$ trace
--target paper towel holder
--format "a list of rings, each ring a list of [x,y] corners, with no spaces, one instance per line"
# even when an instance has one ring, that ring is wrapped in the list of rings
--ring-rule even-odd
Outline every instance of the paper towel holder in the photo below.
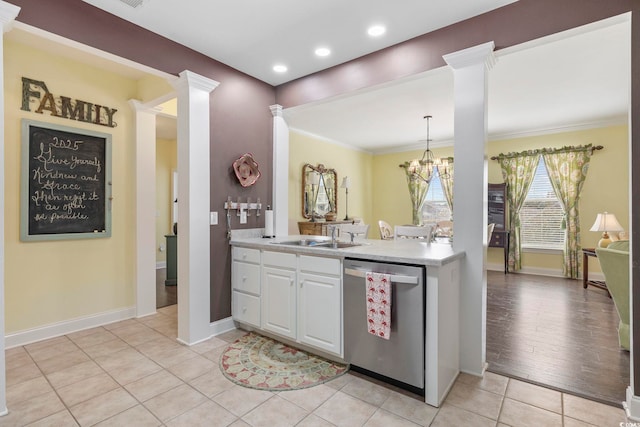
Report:
[[[267,208],[264,213],[265,213],[264,218],[265,216],[265,224],[263,238],[274,238],[273,216],[273,212],[271,209],[270,205],[267,205]]]

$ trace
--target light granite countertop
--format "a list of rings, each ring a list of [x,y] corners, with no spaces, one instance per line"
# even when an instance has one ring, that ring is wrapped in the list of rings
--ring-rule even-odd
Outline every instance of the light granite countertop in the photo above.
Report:
[[[406,239],[392,240],[378,240],[370,239],[356,241],[361,244],[357,246],[336,249],[322,246],[303,246],[284,244],[282,242],[298,241],[302,239],[313,240],[324,240],[331,241],[329,237],[301,235],[294,235],[271,238],[249,237],[232,236],[230,243],[233,246],[252,248],[274,251],[340,258],[353,258],[377,261],[432,266],[442,266],[454,260],[464,257],[464,251],[454,251],[450,243],[427,243],[423,241]]]

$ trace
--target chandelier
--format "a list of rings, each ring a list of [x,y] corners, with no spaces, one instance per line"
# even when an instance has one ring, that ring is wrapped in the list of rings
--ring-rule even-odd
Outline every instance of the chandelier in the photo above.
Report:
[[[445,158],[442,159],[435,157],[433,153],[430,149],[430,120],[433,116],[427,115],[422,118],[426,119],[426,133],[427,137],[426,142],[426,150],[424,151],[421,159],[414,159],[400,166],[405,168],[410,178],[414,180],[421,180],[429,184],[437,170],[441,179],[445,179],[449,178],[449,159]]]

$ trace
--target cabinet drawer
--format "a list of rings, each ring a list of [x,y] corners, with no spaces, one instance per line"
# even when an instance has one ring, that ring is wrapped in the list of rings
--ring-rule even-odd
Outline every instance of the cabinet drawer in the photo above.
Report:
[[[299,259],[299,266],[301,271],[311,272],[328,275],[334,275],[339,276],[341,273],[340,259],[322,257],[301,255]]]
[[[234,289],[255,294],[256,295],[260,295],[260,265],[236,261],[233,261],[232,266],[232,283]]]
[[[233,304],[232,311],[234,320],[238,321],[258,327],[260,327],[260,298],[255,296],[245,294],[237,291],[233,291]]]
[[[292,269],[296,269],[296,254],[278,252],[264,251],[262,257],[263,265],[267,265],[286,268]]]
[[[505,233],[499,232],[494,231],[491,237],[489,244],[490,247],[504,247],[505,245]]]
[[[255,263],[258,264],[260,263],[260,250],[256,249],[245,248],[239,247],[233,247],[233,259],[236,260]]]

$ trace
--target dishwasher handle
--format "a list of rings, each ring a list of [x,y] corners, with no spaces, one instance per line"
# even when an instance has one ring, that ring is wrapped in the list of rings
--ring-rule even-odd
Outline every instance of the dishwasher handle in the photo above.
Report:
[[[391,274],[390,277],[391,282],[403,284],[412,284],[417,285],[419,282],[419,278],[414,276],[396,275]],[[360,278],[365,278],[367,272],[362,270],[355,269],[349,268],[344,268],[344,274],[347,275]]]

